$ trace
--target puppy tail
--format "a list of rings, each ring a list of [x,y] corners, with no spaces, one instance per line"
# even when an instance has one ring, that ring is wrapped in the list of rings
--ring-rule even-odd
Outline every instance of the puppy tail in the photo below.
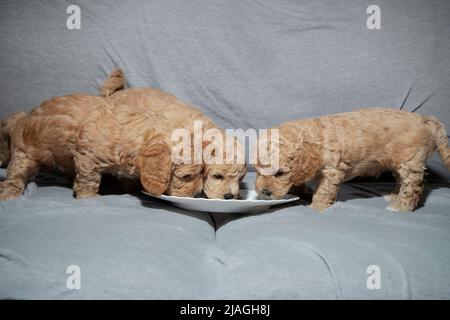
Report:
[[[432,119],[435,123],[436,125],[435,138],[437,150],[442,160],[446,167],[450,170],[450,148],[448,145],[448,138],[447,133],[444,126],[441,122],[436,119]]]
[[[107,97],[113,94],[117,91],[121,90],[125,88],[125,76],[122,70],[120,69],[114,69],[102,85],[100,89],[100,95],[103,97]]]
[[[0,167],[6,167],[9,163],[11,157],[10,144],[10,138],[11,132],[15,125],[18,120],[27,115],[23,112],[16,112],[0,120]]]

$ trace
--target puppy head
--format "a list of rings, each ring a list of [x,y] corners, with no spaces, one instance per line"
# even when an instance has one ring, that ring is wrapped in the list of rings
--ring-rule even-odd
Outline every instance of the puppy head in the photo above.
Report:
[[[145,190],[151,194],[159,196],[164,193],[175,196],[193,197],[201,192],[203,185],[203,164],[185,164],[180,161],[173,163],[171,156],[171,147],[160,134],[145,138],[146,142],[140,151],[138,158],[138,164],[140,172],[140,177],[141,183]]]
[[[291,187],[302,184],[313,179],[322,166],[322,162],[318,148],[313,144],[302,139],[302,138],[289,133],[287,137],[283,137],[283,131],[281,137],[279,147],[279,165],[276,171],[262,170],[265,168],[258,163],[255,166],[257,173],[255,187],[258,194],[261,199],[282,199],[289,191]]]
[[[227,199],[238,199],[239,195],[239,183],[245,175],[246,171],[245,165],[231,164],[211,164],[206,166],[204,174],[204,180],[203,191],[208,198]]]
[[[213,146],[207,143],[204,146],[203,152],[208,155],[205,166],[204,175],[203,192],[208,198],[227,199],[239,199],[239,184],[245,175],[246,172],[245,159],[244,153],[242,147],[235,138],[233,146]],[[223,149],[222,153],[216,152]]]

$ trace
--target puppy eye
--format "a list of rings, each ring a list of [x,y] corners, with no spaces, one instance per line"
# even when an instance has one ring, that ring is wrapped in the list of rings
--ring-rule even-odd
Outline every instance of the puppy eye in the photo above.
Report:
[[[216,174],[212,176],[214,177],[214,178],[219,180],[223,180],[223,175],[217,174]]]
[[[285,174],[286,173],[281,170],[278,170],[274,176],[277,177],[279,177]]]
[[[188,175],[184,175],[182,178],[186,180],[188,180],[192,178],[192,175],[190,174],[186,174]]]

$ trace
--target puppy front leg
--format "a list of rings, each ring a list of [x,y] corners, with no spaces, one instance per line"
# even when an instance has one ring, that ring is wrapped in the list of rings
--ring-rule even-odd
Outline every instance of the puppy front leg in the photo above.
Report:
[[[0,200],[9,200],[14,199],[21,196],[29,179],[37,172],[37,163],[32,160],[27,158],[25,154],[21,152],[18,152],[13,154],[12,160],[10,162],[7,169],[7,175],[6,180],[0,182]]]
[[[320,212],[331,206],[336,200],[340,184],[343,182],[345,174],[344,172],[334,169],[324,169],[320,178],[316,189],[313,196],[312,202],[310,207]]]
[[[76,154],[74,157],[75,168],[76,174],[73,186],[73,190],[77,199],[93,197],[97,196],[101,180],[101,174],[100,170],[93,160],[88,157],[81,154]]]

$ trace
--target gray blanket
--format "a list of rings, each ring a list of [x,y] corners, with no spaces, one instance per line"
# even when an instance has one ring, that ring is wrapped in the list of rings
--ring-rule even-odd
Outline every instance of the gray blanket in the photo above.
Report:
[[[373,1],[219,0],[125,0],[119,1],[12,0],[0,2],[0,89],[0,117],[17,110],[28,110],[50,97],[79,91],[93,94],[114,67],[123,68],[130,87],[149,86],[159,88],[197,106],[224,128],[264,128],[289,120],[374,106],[400,108],[438,117],[450,130],[450,2],[445,0],[376,0],[381,12],[381,29],[369,30],[365,23],[372,14],[365,11]],[[187,212],[140,195],[120,195],[112,189],[96,199],[74,200],[69,185],[58,176],[40,175],[20,199],[0,203],[0,298],[153,298],[160,299],[183,298],[290,298],[450,298],[450,213],[449,172],[433,158],[425,192],[425,204],[414,213],[394,213],[384,210],[387,204],[382,197],[394,188],[389,180],[351,182],[343,186],[336,204],[323,214],[317,214],[301,202],[257,215],[227,215]],[[68,30],[66,7],[75,3],[81,8],[81,30]],[[67,268],[73,264],[80,268],[81,289],[69,289]],[[255,176],[250,174],[245,179],[249,188]]]
[[[30,184],[21,199],[0,203],[0,298],[97,299],[231,299],[235,298],[252,299],[337,299],[450,298],[450,208],[449,177],[432,178],[426,185],[424,205],[413,213],[394,213],[385,209],[388,203],[381,197],[393,191],[394,183],[378,181],[356,182],[345,184],[339,193],[338,202],[321,215],[300,202],[290,206],[273,207],[270,211],[255,215],[194,213],[175,208],[164,202],[140,195],[115,195],[113,190],[106,190],[103,196],[92,199],[74,200],[69,186],[57,176],[47,175]],[[70,275],[65,272],[70,265],[79,266],[81,273],[81,290],[69,289],[66,283]],[[375,289],[366,283],[372,274],[366,272],[370,266],[379,267],[380,289]],[[252,188],[255,173],[248,173],[243,188]],[[437,173],[443,168],[433,159],[430,164]]]

